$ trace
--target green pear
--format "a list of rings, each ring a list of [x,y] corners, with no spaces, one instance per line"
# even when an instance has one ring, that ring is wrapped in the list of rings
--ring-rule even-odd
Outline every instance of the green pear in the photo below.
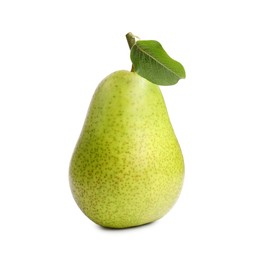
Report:
[[[86,216],[99,225],[112,228],[124,228],[142,225],[157,220],[166,214],[176,202],[182,187],[184,175],[184,163],[182,153],[171,124],[163,97],[159,87],[134,72],[122,71],[117,71],[108,76],[100,83],[93,96],[83,128],[71,159],[69,179],[73,196],[77,204]]]

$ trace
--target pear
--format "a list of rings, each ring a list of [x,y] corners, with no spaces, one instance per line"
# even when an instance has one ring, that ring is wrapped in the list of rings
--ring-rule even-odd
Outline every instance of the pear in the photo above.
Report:
[[[124,228],[142,225],[159,219],[169,211],[176,201],[182,188],[184,175],[184,162],[181,150],[170,121],[164,100],[159,87],[134,72],[122,71],[116,71],[104,79],[97,88],[92,99],[85,122],[71,160],[69,173],[70,185],[73,196],[77,204],[84,214],[98,225],[111,228]]]

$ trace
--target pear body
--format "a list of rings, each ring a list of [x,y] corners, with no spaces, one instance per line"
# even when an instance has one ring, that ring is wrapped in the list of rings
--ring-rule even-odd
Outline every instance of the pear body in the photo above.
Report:
[[[105,78],[98,86],[93,96],[85,122],[71,160],[69,173],[70,185],[74,199],[83,213],[96,223],[104,227],[117,228],[124,228],[142,225],[157,220],[166,214],[177,200],[182,187],[184,175],[184,163],[182,153],[171,124],[162,94],[158,86],[150,82],[133,72],[123,71],[117,71]]]

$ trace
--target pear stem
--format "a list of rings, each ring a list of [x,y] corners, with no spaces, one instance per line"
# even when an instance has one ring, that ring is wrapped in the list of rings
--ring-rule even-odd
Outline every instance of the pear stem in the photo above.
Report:
[[[134,45],[136,41],[136,39],[137,37],[130,32],[126,34],[126,38],[130,49],[131,50]],[[135,70],[133,65],[132,64],[131,72],[134,72]]]
[[[130,32],[126,34],[126,38],[130,49],[131,51],[131,49],[135,43],[136,41],[136,36],[135,36]]]

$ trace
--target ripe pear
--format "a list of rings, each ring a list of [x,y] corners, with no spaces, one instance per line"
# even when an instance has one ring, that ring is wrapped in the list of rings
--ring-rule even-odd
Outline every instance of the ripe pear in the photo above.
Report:
[[[184,175],[184,162],[181,150],[170,121],[164,100],[159,87],[133,72],[123,71],[118,71],[111,74],[100,83],[93,96],[85,122],[71,160],[69,177],[71,190],[76,203],[86,216],[99,225],[112,228],[124,228],[142,225],[157,220],[166,214],[176,202],[182,187]]]

